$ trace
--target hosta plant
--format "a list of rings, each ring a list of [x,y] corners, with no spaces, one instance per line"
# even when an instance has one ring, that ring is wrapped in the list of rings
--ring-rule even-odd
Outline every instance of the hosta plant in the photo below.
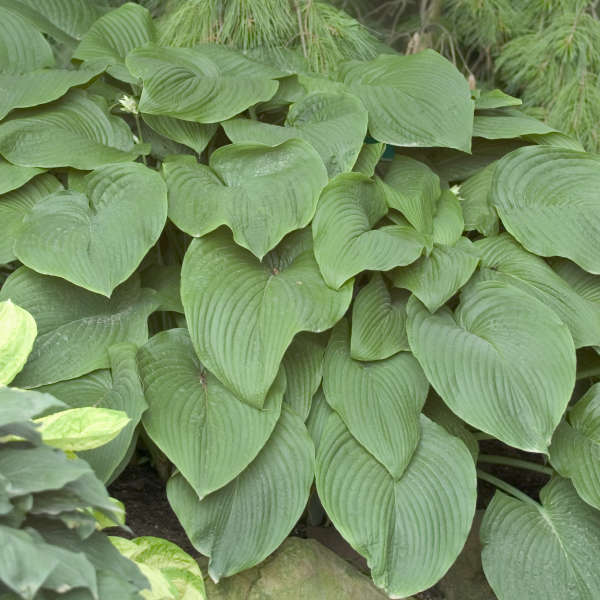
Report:
[[[301,59],[271,61],[212,43],[187,48],[159,47],[152,16],[136,4],[94,14],[94,2],[83,0],[60,12],[55,3],[1,2],[0,85],[11,92],[0,96],[0,215],[1,311],[19,312],[29,333],[15,340],[9,328],[0,340],[0,374],[18,387],[53,396],[72,408],[93,407],[125,411],[131,421],[107,445],[80,453],[105,483],[118,476],[134,451],[138,434],[168,468],[167,498],[196,549],[210,558],[208,572],[215,581],[256,565],[276,549],[310,505],[321,503],[334,526],[368,562],[374,582],[394,598],[409,596],[435,584],[454,563],[470,531],[477,502],[477,476],[497,487],[481,526],[484,571],[499,600],[589,600],[600,596],[600,573],[594,562],[600,551],[600,357],[600,157],[583,152],[578,143],[519,111],[519,101],[499,91],[473,92],[454,66],[433,51],[346,62],[326,78],[312,73]],[[528,495],[488,471],[493,461],[541,471],[549,479],[538,494]],[[513,457],[479,454],[479,441],[491,439],[512,449]],[[122,545],[123,551],[137,557],[137,548]]]

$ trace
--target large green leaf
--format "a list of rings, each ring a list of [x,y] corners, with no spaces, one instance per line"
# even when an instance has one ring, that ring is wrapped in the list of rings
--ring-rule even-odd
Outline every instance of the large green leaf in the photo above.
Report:
[[[76,480],[91,472],[89,466],[84,460],[68,458],[64,452],[44,445],[37,447],[21,447],[17,445],[11,445],[3,448],[0,454],[0,475],[8,482],[6,490],[10,498],[17,498],[28,494],[60,490],[67,484]]]
[[[527,293],[508,283],[499,281],[483,281],[468,287],[463,293],[460,306],[454,315],[445,308],[432,315],[415,297],[407,305],[409,343],[433,387],[455,413],[471,425],[493,435],[507,444],[527,451],[546,452],[553,432],[568,404],[575,383],[575,349],[568,328],[551,309]]]
[[[192,122],[161,115],[151,115],[142,115],[143,120],[151,129],[164,136],[180,144],[190,147],[198,154],[202,153],[217,130],[217,124],[204,124]]]
[[[262,410],[248,406],[222,385],[216,377],[204,369],[195,354],[188,332],[184,329],[173,329],[159,333],[140,349],[138,358],[145,394],[149,407],[143,418],[144,427],[155,444],[165,453],[194,489],[199,499],[224,486],[240,474],[256,456],[267,441],[279,417],[285,385],[285,376],[279,377],[270,389]]]
[[[321,384],[323,369],[323,360],[325,349],[325,340],[320,339],[317,335],[305,332],[296,335],[286,352],[283,359],[282,365],[286,375],[287,384],[283,402],[290,406],[305,422],[310,412],[312,398]]]
[[[34,598],[44,582],[59,564],[61,556],[56,552],[52,552],[53,548],[41,542],[36,532],[28,531],[0,525],[0,580],[5,590],[13,590],[17,595],[12,598]]]
[[[474,105],[467,81],[452,64],[433,50],[426,50],[417,54],[404,56],[393,54],[383,54],[368,62],[351,61],[342,67],[341,74],[345,83],[362,101],[369,113],[369,131],[376,140],[398,146],[421,147],[433,146],[454,148],[466,152],[470,152]]]
[[[21,370],[31,352],[37,333],[36,321],[28,311],[13,303],[10,299],[0,302],[0,385],[8,385]]]
[[[434,312],[449,300],[471,277],[476,268],[479,261],[479,253],[475,247],[468,238],[461,237],[454,246],[436,245],[428,256],[424,256],[414,263],[405,267],[395,269],[387,275],[395,287],[411,290],[419,300],[424,303],[430,312]]]
[[[138,278],[133,278],[115,290],[110,299],[94,294],[58,278],[41,275],[23,266],[8,277],[0,292],[0,300],[11,299],[31,313],[37,323],[38,333],[32,352],[24,368],[15,381],[16,386],[29,388],[73,378],[110,366],[108,348],[117,343],[127,341],[140,345],[146,341],[148,335],[147,318],[156,306],[155,294],[152,290],[140,289]]]
[[[279,420],[269,440],[257,457],[234,481],[200,501],[187,481],[180,474],[173,476],[166,487],[169,501],[192,543],[201,553],[210,557],[208,573],[216,583],[222,576],[229,576],[258,564],[277,548],[290,531],[305,508],[314,474],[314,448],[303,421],[293,411],[284,406]]]
[[[327,173],[319,155],[306,141],[294,139],[277,146],[235,144],[222,147],[211,154],[209,165],[198,164],[192,156],[178,156],[165,161],[163,168],[169,191],[169,218],[181,229],[199,238],[225,224],[233,231],[235,243],[248,249],[260,259],[280,242],[287,233],[306,226],[314,216],[321,189],[327,184]]]
[[[276,145],[293,138],[303,139],[313,145],[321,157],[331,178],[341,173],[351,171],[361,150],[367,130],[367,113],[361,102],[355,97],[349,94],[321,93],[312,93],[291,106],[284,127],[243,118],[237,118],[223,123],[226,134],[234,143],[261,143],[271,145]]]
[[[162,587],[164,579],[167,583],[166,588],[171,591],[173,600],[205,600],[206,596],[202,574],[196,560],[185,552],[175,544],[164,539],[148,536],[131,539],[116,537],[110,537],[111,541],[123,555],[135,562],[153,585],[151,592],[142,594],[145,598],[155,600],[167,600],[158,593],[157,587]]]
[[[71,90],[66,96],[50,104],[5,119],[0,126],[0,152],[6,159],[15,164],[26,167],[61,167],[70,166],[78,169],[89,170],[111,163],[133,160],[142,153],[143,147],[134,145],[133,134],[123,119],[109,114],[106,102],[98,97],[88,97],[82,90]]]
[[[14,244],[21,229],[24,217],[29,213],[33,206],[49,195],[63,189],[59,180],[51,174],[43,174],[29,181],[23,186],[0,197],[0,263],[7,263],[17,259],[14,250]]]
[[[389,357],[400,351],[409,350],[408,340],[406,332],[406,305],[408,298],[408,294],[395,290],[389,291],[383,278],[380,273],[375,272],[367,285],[362,288],[354,300],[352,312],[351,355],[354,360],[368,361],[381,360]]]
[[[425,402],[429,385],[420,366],[411,353],[403,352],[385,360],[374,362],[360,362],[352,359],[350,353],[350,334],[348,325],[345,320],[337,325],[332,334],[326,351],[323,378],[323,388],[328,404],[339,414],[349,431],[389,472],[394,479],[399,479],[410,461],[420,437],[419,415]]]
[[[600,554],[600,513],[586,504],[579,498],[568,480],[556,477],[540,491],[541,504],[519,500],[497,491],[486,511],[480,533],[483,546],[482,555],[483,568],[489,583],[500,600],[591,600],[600,596],[600,572],[597,568],[597,558]]]
[[[51,47],[43,35],[26,20],[16,13],[0,6],[0,73],[17,74],[47,67],[53,67],[55,60]]]
[[[492,187],[491,198],[506,229],[529,251],[542,256],[561,256],[570,259],[590,273],[600,274],[600,203],[597,198],[600,185],[600,156],[566,149],[543,146],[531,146],[511,152],[497,164]]]
[[[45,169],[18,166],[10,163],[0,157],[0,194],[4,194],[20,187],[37,175],[43,173]]]
[[[600,314],[597,307],[583,297],[557,274],[552,269],[544,260],[526,251],[507,234],[503,233],[499,236],[483,239],[474,244],[481,254],[481,268],[480,279],[494,279],[508,282],[529,293],[554,310],[564,323],[569,327],[576,348],[584,346],[600,345]]]
[[[596,509],[600,510],[600,383],[595,383],[588,391],[568,412],[566,421],[561,423],[555,433],[549,450],[551,463],[562,476],[570,478],[580,497]]]
[[[495,167],[495,163],[492,163],[467,179],[459,188],[459,192],[465,225],[466,231],[477,230],[485,236],[496,235],[499,230],[499,220],[495,209],[490,202],[490,195]]]
[[[136,269],[147,252],[158,240],[167,218],[167,191],[164,181],[157,172],[137,163],[124,163],[103,166],[84,178],[85,193],[73,190],[57,192],[35,203],[25,217],[14,247],[16,256],[26,265],[41,273],[58,276],[89,290],[110,297],[115,287],[127,279]]]
[[[130,419],[128,424],[114,440],[99,448],[79,453],[91,466],[98,478],[105,482],[112,480],[125,465],[123,463],[136,439],[136,428],[147,406],[137,369],[136,356],[137,348],[134,344],[124,343],[109,347],[108,352],[111,369],[97,370],[87,375],[38,388],[51,394],[72,408],[87,407],[96,407],[124,411]]]
[[[96,19],[104,13],[107,7],[94,0],[42,0],[0,0],[0,5],[20,15],[32,24],[37,29],[60,41],[69,43],[82,37]]]
[[[436,212],[433,217],[433,229],[432,240],[434,244],[453,246],[459,241],[464,229],[464,219],[461,204],[456,194],[446,188],[442,193],[439,199]]]
[[[519,137],[525,135],[537,134],[540,135],[556,132],[556,130],[539,120],[524,114],[515,109],[503,109],[505,110],[488,111],[483,114],[479,114],[475,115],[473,125],[473,136],[491,139],[507,139]]]
[[[84,61],[102,61],[110,65],[108,73],[118,79],[134,84],[138,79],[131,76],[125,65],[125,58],[134,49],[155,41],[156,33],[150,12],[145,8],[132,2],[128,2],[120,7],[107,13],[96,21],[83,36],[72,58]]]
[[[410,157],[396,154],[385,176],[384,181],[388,186],[386,199],[390,208],[400,211],[417,230],[429,234],[433,234],[433,220],[441,190],[439,177],[425,164]]]
[[[370,177],[374,176],[375,170],[387,147],[386,144],[380,143],[364,143],[352,171],[362,173]]]
[[[336,413],[329,417],[320,441],[317,457],[316,480],[319,496],[329,516],[344,538],[367,559],[374,582],[392,597],[403,598],[431,586],[440,579],[454,562],[466,540],[475,511],[476,495],[476,477],[472,457],[462,442],[425,417],[421,416],[421,438],[410,463],[401,478],[396,479],[353,437]]]
[[[87,83],[104,70],[105,65],[89,65],[79,70],[50,69],[38,70],[20,74],[0,74],[0,88],[3,92],[0,98],[0,119],[4,118],[8,113],[17,108],[33,107],[53,101],[61,97],[72,87],[79,86]]]
[[[323,331],[330,328],[343,316],[351,300],[352,284],[347,284],[337,291],[332,290],[324,283],[313,255],[310,231],[299,231],[285,239],[281,245],[261,262],[248,252],[232,243],[230,235],[222,229],[192,242],[183,262],[181,295],[194,347],[202,363],[235,394],[253,406],[261,408],[267,392],[276,376],[285,352],[295,334],[301,331]]]
[[[593,305],[597,311],[600,307],[600,277],[591,274],[585,271],[572,262],[564,259],[557,258],[551,260],[551,265],[554,271],[563,279],[568,283],[570,287],[576,291],[578,295],[584,298]]]
[[[214,44],[203,44],[190,48],[164,48],[150,45],[133,51],[127,57],[126,64],[131,74],[142,79],[144,85],[139,107],[141,112],[168,116],[201,123],[216,123],[233,117],[258,102],[269,100],[276,92],[278,84],[275,78],[281,75],[281,71],[248,59],[235,50]]]
[[[387,212],[384,188],[380,181],[373,181],[358,172],[338,175],[323,190],[312,225],[315,256],[324,279],[329,286],[337,289],[362,270],[388,270],[394,267],[413,263],[421,254],[425,245],[424,236],[410,227],[392,225],[373,230],[372,228]]]

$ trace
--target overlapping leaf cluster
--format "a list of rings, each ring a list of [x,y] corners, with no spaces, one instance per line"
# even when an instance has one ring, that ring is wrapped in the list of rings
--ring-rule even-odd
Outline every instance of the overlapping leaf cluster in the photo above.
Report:
[[[594,385],[580,400],[580,387],[598,373],[595,349],[600,346],[600,161],[565,136],[518,111],[519,101],[498,91],[474,95],[455,67],[433,51],[345,63],[331,78],[316,76],[294,63],[260,61],[219,45],[159,48],[151,15],[134,3],[92,18],[90,4],[81,0],[64,13],[15,2],[0,22],[0,40],[17,40],[2,69],[12,93],[1,97],[0,148],[0,260],[10,272],[0,295],[32,314],[39,335],[15,385],[50,393],[70,406],[99,406],[124,410],[132,421],[106,446],[85,456],[104,482],[117,477],[133,451],[139,427],[175,467],[167,484],[168,499],[195,547],[210,557],[209,572],[215,581],[260,563],[287,536],[315,492],[338,531],[368,560],[375,583],[397,598],[431,587],[454,562],[469,533],[476,503],[477,437],[491,436],[518,450],[546,455],[556,471],[537,501],[511,488],[513,495],[497,492],[482,527],[484,569],[500,600],[544,598],[588,599],[600,594],[600,580],[591,558],[600,551],[599,392]],[[60,30],[73,61],[58,69],[45,33],[55,38]]]

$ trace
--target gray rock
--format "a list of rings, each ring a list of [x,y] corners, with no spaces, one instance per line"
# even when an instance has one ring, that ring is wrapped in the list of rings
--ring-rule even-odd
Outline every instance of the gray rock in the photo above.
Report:
[[[388,597],[373,585],[370,579],[316,540],[290,537],[268,558],[258,566],[234,576],[223,579],[217,586],[211,581],[206,581],[207,600],[384,600]]]

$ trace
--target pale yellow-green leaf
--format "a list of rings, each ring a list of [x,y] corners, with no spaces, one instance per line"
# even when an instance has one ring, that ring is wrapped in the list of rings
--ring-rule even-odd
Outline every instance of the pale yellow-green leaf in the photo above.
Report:
[[[31,351],[37,332],[36,322],[29,312],[9,300],[0,303],[0,385],[8,385],[23,367]]]
[[[130,420],[123,411],[90,407],[82,407],[59,412],[36,420],[40,425],[40,430],[44,442],[51,446],[70,451],[84,451],[99,447],[109,442],[117,436]]]

